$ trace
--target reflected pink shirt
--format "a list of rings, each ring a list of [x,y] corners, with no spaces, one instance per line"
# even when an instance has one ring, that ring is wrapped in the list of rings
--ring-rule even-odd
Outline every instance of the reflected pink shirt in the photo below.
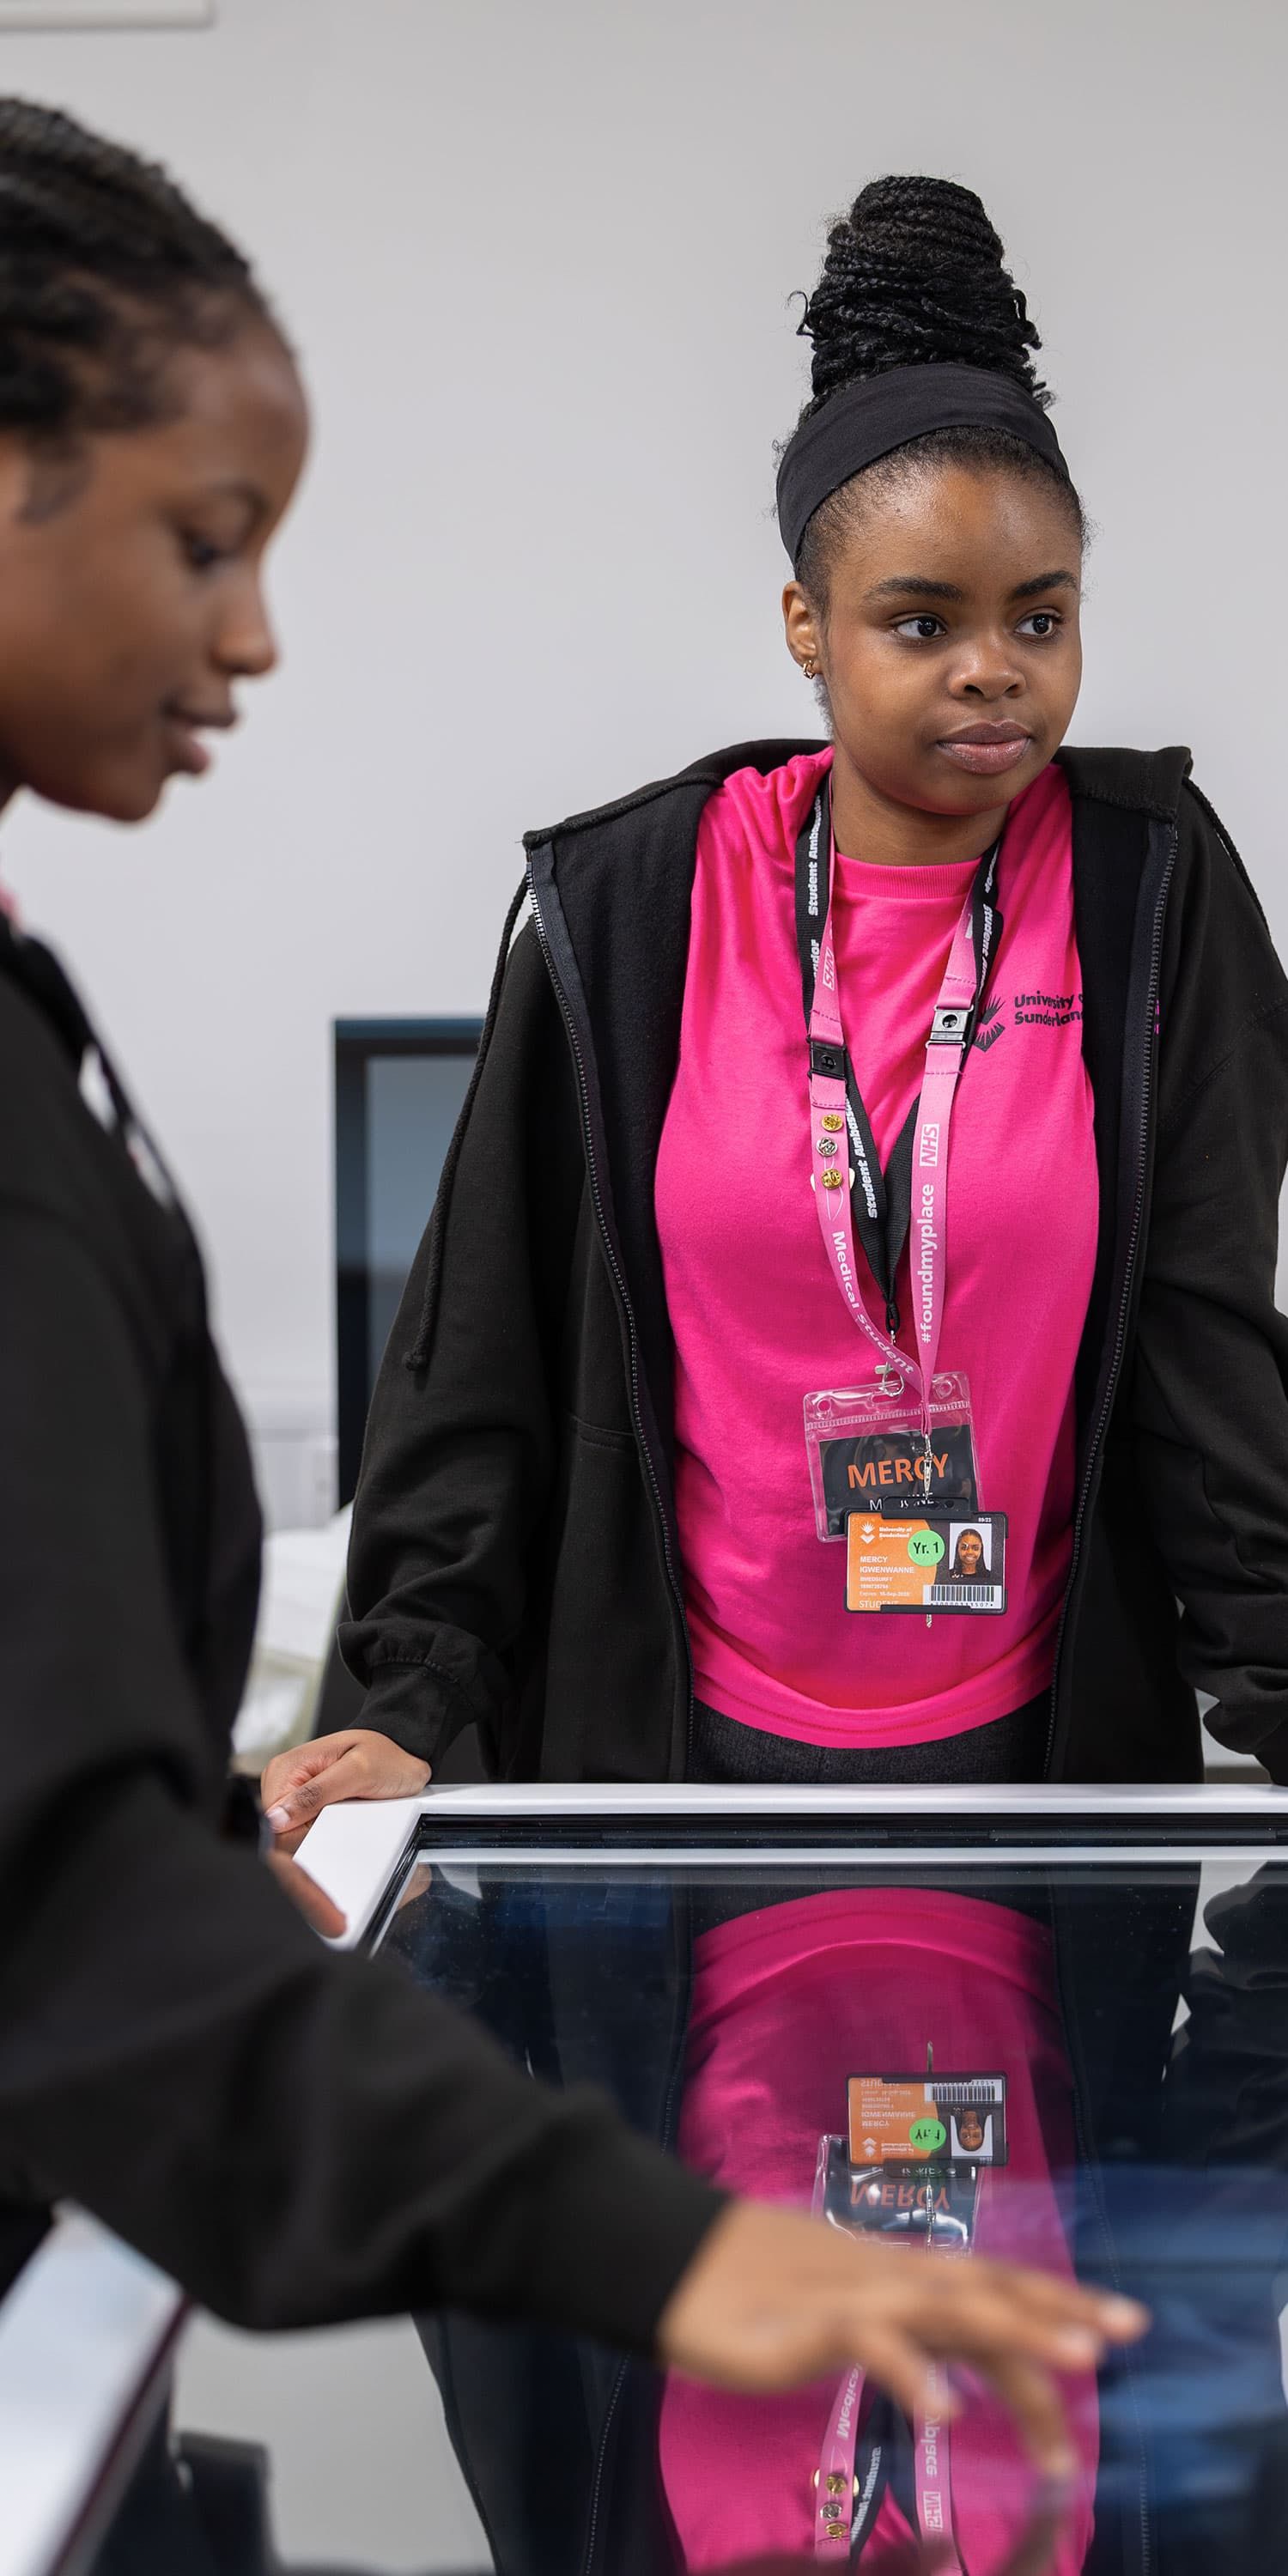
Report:
[[[1049,1685],[1070,1545],[1074,1468],[1073,1375],[1091,1287],[1099,1216],[1091,1092],[1081,1050],[1081,973],[1074,929],[1070,800],[1062,772],[1050,766],[1010,809],[998,893],[1005,928],[983,1021],[960,1082],[951,1130],[946,1301],[939,1365],[970,1377],[982,1509],[1008,1512],[1008,1610],[1003,1617],[880,1618],[845,1611],[845,1545],[816,1537],[802,1414],[806,1393],[872,1382],[871,1348],[848,1314],[824,1253],[812,1199],[804,1026],[794,915],[795,840],[831,752],[732,776],[706,806],[699,831],[679,1059],[656,1171],[656,1210],[676,1358],[677,1511],[698,1697],[726,1716],[789,1738],[839,1747],[926,1741],[984,1724],[1021,1707]],[[837,858],[834,922],[843,1022],[883,1165],[918,1092],[927,1032],[974,862],[899,868]],[[869,1312],[881,1322],[879,1297],[859,1252]],[[911,1312],[905,1253],[899,1305]]]
[[[809,2209],[819,2138],[846,2130],[848,2075],[924,2067],[928,2042],[941,2073],[1006,2073],[1009,2164],[983,2182],[975,2239],[977,2252],[1072,2278],[1056,2183],[1074,2167],[1072,2091],[1055,1993],[1051,1935],[1003,1906],[945,1892],[869,1889],[822,1894],[761,1909],[702,1936],[695,1945],[695,1978],[678,2146],[684,2161],[730,2190]],[[769,2551],[799,2552],[802,2565],[813,2565],[814,2477],[836,2391],[835,2378],[780,2397],[736,2397],[672,2377],[665,2386],[660,2433],[660,2472],[688,2571],[718,2570]],[[1025,2528],[1033,2487],[1013,2423],[996,2399],[976,2391],[951,2433],[954,2524],[963,2566],[976,2572],[1002,2566]],[[1081,2475],[1052,2576],[1077,2576],[1090,2543],[1099,2433],[1094,2380],[1065,2382]],[[908,2527],[888,2498],[863,2556],[865,2564]]]

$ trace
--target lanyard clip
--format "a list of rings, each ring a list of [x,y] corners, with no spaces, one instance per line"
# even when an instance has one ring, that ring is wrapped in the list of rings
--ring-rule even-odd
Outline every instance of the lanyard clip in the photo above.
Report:
[[[935,1008],[928,1044],[965,1045],[971,1014],[968,1006],[957,1004],[941,1005]]]
[[[819,1077],[846,1082],[848,1076],[848,1062],[845,1047],[832,1042],[811,1037],[809,1041],[809,1066],[811,1078]]]

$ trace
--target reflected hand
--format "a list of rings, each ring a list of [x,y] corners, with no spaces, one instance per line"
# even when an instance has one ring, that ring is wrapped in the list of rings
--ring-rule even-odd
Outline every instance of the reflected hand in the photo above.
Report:
[[[347,1928],[347,1919],[321,1887],[302,1866],[282,1853],[271,1852],[266,1856],[270,1870],[314,1931],[325,1938],[339,1938]]]
[[[431,1768],[376,1731],[348,1728],[273,1757],[266,1767],[261,1784],[262,1807],[279,1851],[292,1854],[325,1804],[354,1799],[384,1799],[417,1795],[429,1784]]]
[[[1132,2302],[984,2258],[951,2258],[861,2239],[792,2212],[743,2200],[728,2208],[705,2239],[663,2313],[657,2334],[660,2359],[690,2376],[745,2393],[785,2390],[827,2373],[860,2365],[911,2415],[921,2406],[951,2416],[958,2408],[934,2372],[937,2361],[963,2362],[989,2382],[1013,2414],[1035,2464],[1050,2479],[1068,2480],[1077,2464],[1053,2373],[1094,2369],[1108,2345],[1132,2341],[1146,2329],[1149,2314]]]

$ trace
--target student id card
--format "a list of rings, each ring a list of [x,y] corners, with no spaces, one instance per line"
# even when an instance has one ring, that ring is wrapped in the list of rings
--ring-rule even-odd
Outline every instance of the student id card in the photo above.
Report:
[[[998,1615],[1006,1611],[1006,1514],[977,1512],[969,1516],[912,1515],[854,1511],[847,1516],[847,1610],[858,1613]]]

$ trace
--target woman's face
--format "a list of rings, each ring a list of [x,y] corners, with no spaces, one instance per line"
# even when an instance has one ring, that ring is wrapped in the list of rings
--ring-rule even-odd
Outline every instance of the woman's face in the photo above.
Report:
[[[251,320],[224,346],[176,353],[166,376],[175,416],[142,430],[87,437],[66,454],[50,455],[11,435],[0,438],[0,799],[24,786],[60,805],[134,823],[151,813],[171,775],[200,775],[210,761],[200,734],[235,723],[235,683],[270,672],[278,658],[262,589],[265,553],[295,490],[307,447],[307,407],[295,366],[270,326]]]
[[[1018,473],[940,465],[915,467],[857,500],[852,530],[834,566],[825,616],[821,617],[797,582],[783,593],[787,637],[795,658],[819,663],[831,699],[839,785],[846,768],[882,803],[947,816],[972,816],[1009,804],[1045,767],[1067,731],[1080,686],[1080,549],[1069,510],[1056,490]]]
[[[983,1547],[981,1538],[975,1532],[964,1532],[959,1539],[957,1554],[962,1571],[970,1578],[978,1574],[983,1560]]]

